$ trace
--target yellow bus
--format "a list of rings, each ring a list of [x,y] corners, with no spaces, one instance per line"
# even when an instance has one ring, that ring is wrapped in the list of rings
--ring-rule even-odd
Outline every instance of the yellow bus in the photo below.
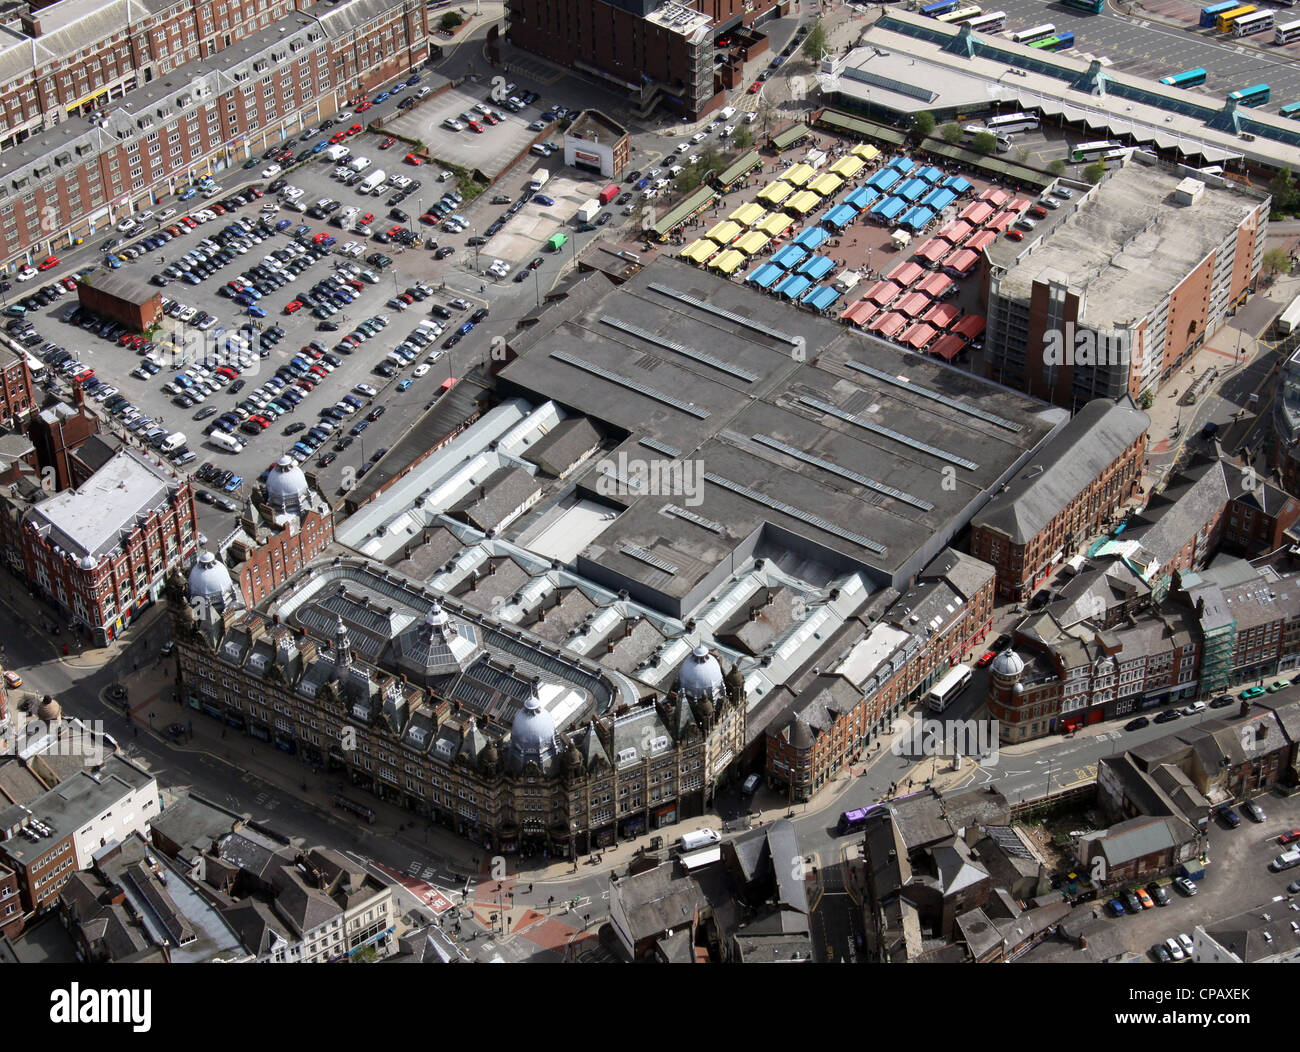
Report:
[[[1256,8],[1251,5],[1244,5],[1218,15],[1216,25],[1219,33],[1230,33],[1237,18],[1256,12]]]

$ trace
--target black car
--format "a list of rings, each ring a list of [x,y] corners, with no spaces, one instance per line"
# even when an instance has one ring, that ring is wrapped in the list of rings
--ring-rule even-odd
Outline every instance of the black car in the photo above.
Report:
[[[336,459],[337,454],[333,452],[328,452],[319,458],[318,463],[319,467],[326,467]]]
[[[450,246],[446,246],[436,250],[433,257],[437,260],[443,259],[453,254],[455,250]]]
[[[990,649],[998,652],[1002,652],[1010,646],[1013,639],[1009,634],[1003,633],[995,640]]]
[[[1230,706],[1238,699],[1231,695],[1222,695],[1212,700],[1209,704],[1209,708],[1222,708]]]
[[[1028,605],[1030,610],[1036,610],[1046,605],[1051,600],[1051,591],[1044,589],[1035,594]]]
[[[1170,897],[1166,888],[1162,885],[1153,881],[1147,887],[1147,891],[1158,906],[1163,907],[1169,905],[1170,901]]]
[[[476,324],[483,321],[489,316],[489,312],[487,308],[478,308],[471,316],[470,320]]]
[[[1178,709],[1167,709],[1156,716],[1154,720],[1155,724],[1162,724],[1174,721],[1180,718],[1182,714]]]
[[[1136,731],[1150,726],[1150,720],[1146,717],[1139,717],[1128,722],[1124,728],[1127,731]]]
[[[206,490],[196,490],[195,495],[195,499],[206,504],[211,504],[215,503],[215,498],[213,494]]]
[[[390,208],[389,213],[388,213],[391,218],[399,222],[404,223],[409,220],[408,214],[399,208]]]

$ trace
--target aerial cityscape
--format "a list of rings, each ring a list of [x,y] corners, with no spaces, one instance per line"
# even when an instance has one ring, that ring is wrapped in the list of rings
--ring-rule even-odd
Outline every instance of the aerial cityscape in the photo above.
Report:
[[[1180,0],[902,0],[200,0],[0,0],[0,655],[0,961],[12,963],[1148,964],[1144,989],[1193,982],[1159,965],[1300,962],[1300,540],[1300,21],[1300,9]],[[52,1022],[107,1019],[75,989],[53,998]]]

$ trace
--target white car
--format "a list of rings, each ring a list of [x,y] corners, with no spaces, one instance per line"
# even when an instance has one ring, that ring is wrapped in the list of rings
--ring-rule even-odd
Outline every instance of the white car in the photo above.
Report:
[[[683,154],[690,150],[692,144],[688,142],[684,142],[678,144],[675,148],[675,153]]]
[[[697,144],[702,143],[707,137],[707,132],[699,132],[692,136],[691,141],[692,143]]]
[[[335,119],[336,123],[348,120],[354,116],[353,111],[343,111],[335,115]]]
[[[276,176],[281,173],[282,169],[280,165],[273,163],[262,170],[261,177],[265,179],[272,179]]]
[[[751,124],[757,121],[757,113],[751,111],[746,114],[744,119],[746,124]]]
[[[169,208],[159,213],[157,217],[160,222],[164,222],[174,217],[177,213],[176,209]]]
[[[24,265],[19,271],[16,277],[18,281],[23,282],[30,280],[38,275],[37,269]]]
[[[117,231],[121,233],[129,233],[135,230],[138,224],[134,218],[130,217],[126,217],[116,224]]]
[[[422,363],[415,368],[412,373],[412,376],[417,378],[426,375],[430,370],[430,365]]]
[[[357,408],[341,400],[335,404],[335,407],[348,415],[354,414],[357,410]]]
[[[296,186],[290,185],[282,187],[281,196],[289,200],[295,201],[301,198],[304,194],[304,190]]]

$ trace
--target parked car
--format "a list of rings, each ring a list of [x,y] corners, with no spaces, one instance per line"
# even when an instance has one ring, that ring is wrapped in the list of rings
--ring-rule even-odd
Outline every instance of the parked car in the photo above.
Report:
[[[1240,825],[1241,821],[1240,817],[1232,807],[1227,805],[1221,805],[1215,812],[1222,822],[1230,828],[1236,828]]]
[[[1241,805],[1242,809],[1251,820],[1257,823],[1262,823],[1266,820],[1266,816],[1263,810],[1257,802],[1253,800],[1247,800]]]

